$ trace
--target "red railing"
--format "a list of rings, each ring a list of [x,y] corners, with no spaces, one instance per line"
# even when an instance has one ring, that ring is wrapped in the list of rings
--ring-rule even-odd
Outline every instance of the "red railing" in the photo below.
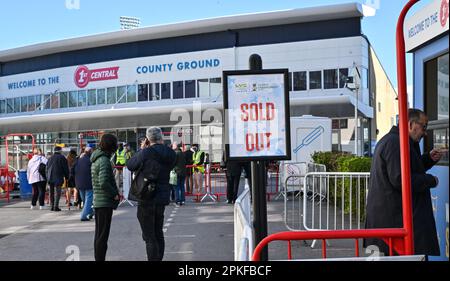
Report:
[[[322,257],[326,259],[326,239],[356,239],[356,256],[359,256],[359,246],[357,238],[378,238],[382,239],[388,244],[390,255],[395,251],[400,255],[414,255],[412,208],[411,182],[409,144],[407,95],[406,90],[406,70],[405,53],[404,30],[403,31],[405,17],[410,8],[420,0],[410,0],[401,11],[397,24],[396,31],[397,70],[398,88],[399,121],[400,141],[400,161],[402,173],[401,175],[402,183],[403,228],[389,229],[344,230],[329,231],[289,232],[281,232],[270,235],[261,241],[256,247],[253,255],[252,260],[259,261],[262,249],[270,242],[276,240],[288,241],[288,246],[292,240],[309,240],[318,239],[322,240]],[[288,248],[288,257],[292,258],[290,247]]]

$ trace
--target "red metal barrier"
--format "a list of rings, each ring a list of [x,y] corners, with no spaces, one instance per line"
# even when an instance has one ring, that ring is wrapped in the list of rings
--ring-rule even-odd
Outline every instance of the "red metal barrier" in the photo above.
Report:
[[[270,201],[271,196],[274,196],[279,194],[279,163],[269,164],[267,171],[267,190],[266,188],[267,201]]]
[[[253,257],[253,261],[258,261],[262,250],[270,241],[277,240],[306,240],[321,239],[323,242],[323,257],[326,258],[326,239],[347,239],[370,238],[379,238],[384,240],[389,246],[390,256],[394,250],[400,255],[410,255],[414,254],[412,207],[411,181],[409,149],[408,116],[406,84],[406,65],[405,58],[404,25],[405,17],[409,9],[420,0],[410,0],[401,11],[396,27],[397,61],[398,94],[399,112],[400,148],[400,155],[402,187],[402,202],[403,228],[391,229],[344,230],[331,231],[289,232],[284,232],[273,234],[267,237],[260,242],[255,249]],[[360,246],[357,244],[357,250]]]
[[[226,197],[227,193],[227,180],[225,172],[221,168],[219,163],[214,163],[209,166],[209,184],[211,192],[217,199],[217,201],[221,201],[220,200],[221,195]]]

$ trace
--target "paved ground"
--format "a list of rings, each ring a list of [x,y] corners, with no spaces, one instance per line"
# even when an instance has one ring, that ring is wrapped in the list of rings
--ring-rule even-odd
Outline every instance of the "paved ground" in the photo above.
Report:
[[[0,260],[22,260],[47,261],[72,259],[79,252],[80,260],[85,261],[93,260],[93,245],[94,221],[84,222],[79,221],[80,211],[63,209],[63,212],[51,212],[47,210],[29,210],[30,202],[18,200],[6,205],[2,199],[0,203]],[[166,209],[164,230],[166,241],[166,246],[164,260],[171,261],[230,261],[234,260],[233,245],[233,206],[222,202],[226,199],[221,196],[221,202],[213,202],[208,199],[201,203],[193,202],[192,198],[188,197],[186,205],[179,207],[171,203]],[[107,256],[107,260],[116,260],[129,261],[146,259],[144,243],[141,238],[141,232],[136,216],[136,208],[124,204],[114,212]],[[272,199],[268,204],[268,234],[287,230],[284,221],[284,205],[283,196],[276,200]],[[321,247],[319,242],[315,248],[309,247],[311,240],[306,244],[300,241],[292,243],[293,258],[321,258]],[[354,241],[333,241],[328,248],[328,257],[342,257],[354,255],[353,249]],[[274,242],[269,245],[269,260],[282,260],[287,259],[287,242]]]

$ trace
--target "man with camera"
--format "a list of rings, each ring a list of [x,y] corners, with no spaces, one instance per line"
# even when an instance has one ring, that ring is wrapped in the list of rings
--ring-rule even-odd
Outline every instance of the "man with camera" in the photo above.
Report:
[[[140,143],[141,150],[135,154],[132,158],[127,161],[127,167],[131,172],[135,172],[136,184],[141,192],[136,199],[138,201],[137,216],[141,227],[143,240],[145,241],[146,245],[147,256],[149,261],[162,261],[164,254],[164,249],[165,245],[163,231],[164,216],[165,206],[169,204],[170,198],[169,175],[175,164],[176,156],[175,152],[171,149],[163,144],[162,132],[160,128],[156,127],[149,127],[146,132],[146,139]]]

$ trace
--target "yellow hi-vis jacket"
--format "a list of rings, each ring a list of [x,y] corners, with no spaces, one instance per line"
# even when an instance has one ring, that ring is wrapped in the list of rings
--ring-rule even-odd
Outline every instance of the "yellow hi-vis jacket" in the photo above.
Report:
[[[126,160],[125,156],[126,152],[125,149],[121,149],[123,150],[119,152],[117,149],[116,154],[116,165],[124,166],[126,164]]]
[[[193,165],[199,165],[199,162],[200,164],[202,154],[204,154],[204,152],[202,151],[198,151],[193,153]],[[204,173],[205,169],[203,165],[196,167],[193,168],[193,171],[194,173],[196,168],[199,172]]]

